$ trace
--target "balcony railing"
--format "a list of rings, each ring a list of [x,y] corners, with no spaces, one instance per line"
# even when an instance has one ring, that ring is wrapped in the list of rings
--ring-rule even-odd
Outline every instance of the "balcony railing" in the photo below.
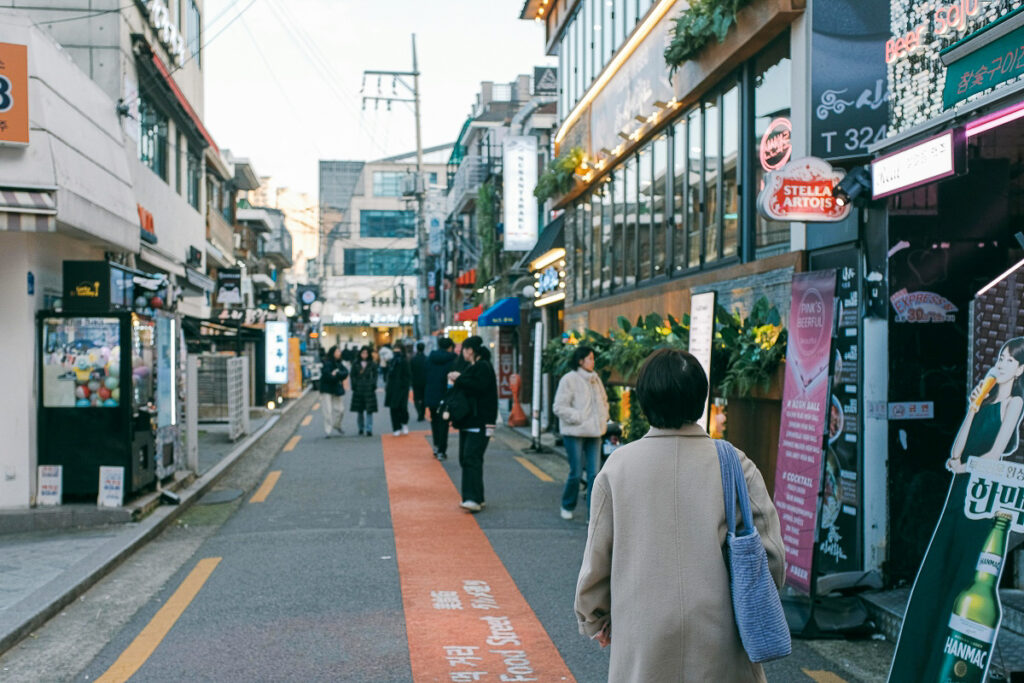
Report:
[[[449,187],[446,202],[446,208],[448,215],[461,212],[469,200],[475,198],[476,193],[480,186],[488,177],[491,171],[491,159],[485,156],[471,155],[464,157],[453,177]]]

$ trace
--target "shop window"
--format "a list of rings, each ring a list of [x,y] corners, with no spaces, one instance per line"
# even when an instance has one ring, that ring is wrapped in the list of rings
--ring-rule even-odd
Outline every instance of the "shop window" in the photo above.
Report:
[[[789,54],[789,36],[788,31],[758,55],[754,60],[753,68],[754,88],[754,124],[755,134],[749,161],[755,169],[755,195],[763,185],[765,172],[760,162],[760,140],[772,122],[777,118],[790,118],[791,96],[791,66]],[[789,223],[768,220],[757,214],[755,230],[755,247],[760,252],[774,253],[790,242]]]
[[[603,13],[601,33],[602,35],[602,46],[601,61],[602,67],[607,64],[611,57],[616,46],[615,40],[616,40],[614,28],[614,0],[598,0],[603,7]]]
[[[625,192],[625,172],[620,169],[613,174],[614,178],[612,184],[614,218],[613,219],[612,250],[615,255],[612,280],[614,290],[621,289],[624,283],[622,265],[625,261],[625,250],[624,246],[626,213]]]
[[[673,191],[672,230],[673,273],[679,273],[687,268],[686,253],[686,233],[687,218],[689,211],[688,203],[689,181],[687,174],[688,151],[686,126],[684,122],[676,125],[672,139],[673,143],[673,172],[674,176]]]
[[[195,0],[189,0],[187,27],[187,44],[191,56],[195,61],[197,66],[201,68],[201,55],[202,45],[201,41],[202,25],[200,12]]]
[[[614,253],[613,230],[615,218],[614,189],[615,183],[612,175],[608,175],[605,179],[601,205],[602,219],[602,230],[600,242],[603,253],[601,275],[601,284],[602,290],[606,295],[612,291],[612,275],[614,263]]]
[[[344,249],[344,275],[363,276],[390,276],[409,275],[414,273],[416,266],[416,249]]]
[[[738,171],[740,124],[738,105],[739,96],[738,87],[734,86],[722,96],[722,153],[721,157],[722,171],[723,257],[730,257],[738,254],[739,238],[739,216]]]
[[[221,213],[225,221],[230,224],[233,223],[232,209],[233,199],[233,194],[230,186],[225,182],[221,187]]]
[[[618,49],[624,43],[625,29],[625,8],[626,0],[613,0],[613,47],[613,51]]]
[[[573,273],[573,294],[576,301],[584,301],[583,284],[583,243],[578,233],[577,226],[579,211],[575,205],[568,209],[566,214],[565,233],[570,239],[573,256],[572,265]]]
[[[593,72],[593,51],[592,47],[593,41],[593,0],[584,0],[576,21],[580,26],[582,38],[581,45],[581,55],[583,66],[583,86],[581,92],[585,91],[591,81]]]
[[[138,154],[141,161],[164,180],[168,181],[168,118],[160,112],[147,97],[141,95],[139,103],[139,141]]]
[[[651,185],[651,222],[652,226],[653,266],[652,277],[658,277],[666,274],[666,205],[665,201],[668,178],[668,138],[663,132],[654,141],[652,149],[653,179]]]
[[[625,0],[625,12],[624,16],[625,22],[625,35],[628,36],[632,31],[638,19],[637,12],[637,0]]]
[[[578,220],[577,231],[582,244],[583,262],[582,292],[585,299],[590,299],[594,294],[591,290],[593,267],[593,260],[592,256],[593,250],[592,232],[593,214],[590,197],[586,195],[578,205],[577,222]]]
[[[591,240],[592,268],[590,285],[591,297],[597,297],[602,294],[601,283],[603,268],[602,260],[604,253],[602,241],[603,231],[603,200],[606,189],[603,182],[599,182],[591,196],[591,213],[592,219]]]
[[[637,175],[637,166],[636,157],[628,157],[624,168],[625,186],[625,205],[623,251],[622,250],[623,278],[626,288],[637,284],[637,265],[636,234],[638,214]]]
[[[687,264],[689,268],[699,267],[701,263],[701,218],[702,198],[701,194],[703,171],[703,132],[701,114],[699,107],[688,115],[687,126],[687,139],[689,144],[688,157],[688,172],[687,205],[688,209],[687,224]]]
[[[391,210],[361,210],[359,214],[360,226],[360,237],[371,237],[411,238],[415,237],[416,215],[414,211]]]
[[[704,119],[705,133],[704,162],[705,168],[704,179],[705,185],[704,192],[705,210],[703,216],[704,234],[704,263],[719,259],[720,250],[719,229],[720,205],[719,201],[720,159],[720,133],[719,106],[715,100],[704,104]]]
[[[578,102],[582,97],[586,89],[586,85],[584,63],[586,52],[582,16],[582,10],[577,12],[573,21],[573,25],[575,36],[575,57],[577,64],[575,72],[576,76],[576,83],[575,88],[576,92],[575,101]]]
[[[639,266],[637,275],[640,281],[648,280],[652,277],[651,266],[652,246],[651,242],[652,224],[652,163],[651,144],[640,149],[638,156],[639,181],[637,235],[638,262]]]
[[[638,14],[638,18],[642,18],[646,15],[650,8],[653,0],[639,0]]]
[[[403,188],[402,186],[405,173],[401,172],[381,171],[373,171],[373,196],[380,197],[398,197],[402,196]]]
[[[200,206],[200,189],[202,173],[201,157],[190,146],[187,155],[186,177],[187,191],[187,200],[190,205],[198,211]]]

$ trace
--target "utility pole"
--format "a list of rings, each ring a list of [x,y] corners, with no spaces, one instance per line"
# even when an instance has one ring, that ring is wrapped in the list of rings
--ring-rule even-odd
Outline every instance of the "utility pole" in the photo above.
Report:
[[[414,193],[417,204],[416,229],[418,262],[418,280],[417,293],[418,305],[416,337],[422,336],[428,333],[430,324],[429,303],[427,299],[427,277],[428,239],[424,214],[426,187],[423,171],[423,150],[421,134],[421,125],[419,76],[415,34],[412,34],[412,72],[370,70],[364,71],[363,83],[365,87],[366,76],[378,76],[378,95],[372,96],[364,95],[362,99],[363,109],[370,100],[377,106],[383,101],[389,109],[393,102],[401,102],[412,103],[414,108],[417,164],[414,186]],[[380,79],[386,76],[391,76],[393,87],[401,84],[412,97],[382,96],[379,89]],[[405,79],[412,78],[411,86]]]

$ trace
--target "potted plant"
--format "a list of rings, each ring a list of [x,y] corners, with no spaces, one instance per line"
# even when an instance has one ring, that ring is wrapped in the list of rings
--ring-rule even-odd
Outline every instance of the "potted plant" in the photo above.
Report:
[[[584,163],[585,154],[581,147],[573,147],[565,154],[550,161],[538,179],[534,193],[539,202],[543,203],[549,199],[566,194],[572,189],[575,175]]]

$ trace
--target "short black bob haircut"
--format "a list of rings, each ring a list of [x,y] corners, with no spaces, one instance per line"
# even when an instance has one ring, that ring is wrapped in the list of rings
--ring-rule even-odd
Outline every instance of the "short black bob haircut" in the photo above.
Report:
[[[708,379],[700,364],[692,354],[681,350],[664,348],[653,353],[646,360],[640,370],[637,381],[637,399],[652,428],[677,429],[688,423],[696,422],[703,414],[708,395]]]
[[[584,345],[578,345],[573,353],[572,368],[579,368],[583,360],[588,357],[592,353],[594,353],[594,348]]]

